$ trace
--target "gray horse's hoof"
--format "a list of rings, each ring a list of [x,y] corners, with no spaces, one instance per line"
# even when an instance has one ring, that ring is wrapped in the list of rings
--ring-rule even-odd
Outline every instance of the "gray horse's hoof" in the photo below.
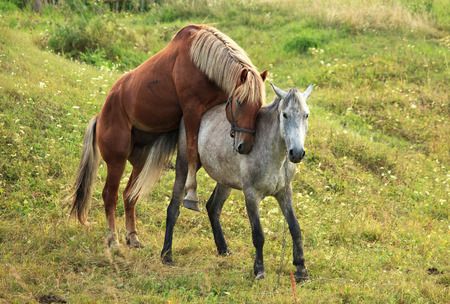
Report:
[[[296,271],[294,276],[297,283],[305,282],[305,281],[309,280],[309,276],[308,272],[306,268],[304,268],[304,269]]]
[[[198,201],[191,200],[185,199],[184,198],[183,203],[184,207],[191,210],[195,211],[200,212],[200,210],[198,206]]]
[[[224,256],[222,257],[230,256],[232,254],[231,251],[227,250],[222,250],[224,251],[220,251],[218,252],[219,256]]]
[[[257,273],[255,277],[255,280],[260,280],[265,278],[265,272],[263,271],[261,271]]]
[[[165,265],[166,265],[170,266],[174,264],[173,259],[171,254],[164,254],[162,255],[161,256],[161,262]]]

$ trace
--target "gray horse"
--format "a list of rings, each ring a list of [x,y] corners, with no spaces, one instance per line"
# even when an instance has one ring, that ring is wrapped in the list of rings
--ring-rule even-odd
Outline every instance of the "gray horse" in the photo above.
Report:
[[[233,139],[228,136],[229,130],[229,123],[225,115],[224,105],[220,105],[207,112],[203,117],[198,139],[199,153],[201,163],[207,173],[218,183],[206,205],[219,255],[228,255],[228,250],[219,219],[224,202],[228,197],[232,188],[244,191],[247,214],[251,223],[253,243],[256,249],[256,254],[254,264],[254,273],[257,279],[264,278],[263,250],[264,236],[260,221],[258,208],[261,200],[267,196],[274,196],[277,200],[284,216],[288,223],[293,243],[293,263],[296,267],[295,277],[297,281],[307,280],[308,276],[304,260],[301,231],[292,206],[292,194],[291,181],[295,172],[295,164],[301,161],[305,154],[304,143],[307,131],[309,110],[306,101],[312,90],[311,84],[303,94],[296,89],[292,89],[287,92],[272,85],[277,97],[269,106],[259,109],[257,125],[257,134],[253,148],[250,154],[246,155],[239,154],[233,151]],[[184,193],[184,188],[187,171],[187,164],[185,131],[182,123],[180,131],[176,168],[176,177],[171,201],[167,209],[166,230],[164,245],[161,255],[163,262],[172,263],[172,245],[173,229],[179,214],[179,209]]]

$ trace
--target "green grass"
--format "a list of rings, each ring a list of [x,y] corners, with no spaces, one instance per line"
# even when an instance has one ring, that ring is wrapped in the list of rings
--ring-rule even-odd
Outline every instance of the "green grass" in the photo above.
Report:
[[[224,208],[222,223],[232,254],[228,257],[217,257],[207,216],[183,209],[175,230],[174,249],[175,266],[163,266],[159,259],[165,227],[165,214],[174,177],[174,170],[167,170],[151,195],[138,203],[138,232],[146,247],[140,250],[122,249],[122,256],[109,253],[104,244],[106,229],[101,192],[105,176],[104,164],[100,167],[87,228],[67,219],[67,204],[63,201],[73,181],[85,128],[90,118],[98,112],[111,85],[122,73],[162,48],[179,28],[188,23],[210,22],[236,40],[248,53],[260,70],[269,69],[271,81],[283,88],[296,87],[303,89],[310,83],[317,85],[310,99],[311,117],[306,160],[300,164],[293,184],[295,209],[304,234],[305,256],[312,280],[296,289],[298,303],[448,303],[450,290],[449,235],[449,168],[450,160],[449,89],[449,24],[444,1],[411,1],[403,6],[385,6],[376,13],[370,9],[373,0],[365,11],[366,21],[357,13],[329,18],[330,6],[305,5],[302,11],[293,2],[280,6],[270,2],[253,2],[245,6],[233,1],[208,5],[208,1],[187,4],[181,1],[172,1],[142,14],[127,13],[99,15],[100,7],[75,14],[62,8],[46,9],[41,16],[19,10],[9,2],[0,4],[0,258],[0,303],[34,303],[42,295],[56,295],[72,303],[186,303],[290,303],[294,302],[288,273],[293,272],[290,236],[286,235],[287,247],[282,251],[285,224],[274,199],[268,198],[261,203],[261,218],[266,237],[265,258],[267,279],[256,282],[252,279],[253,250],[242,194],[234,191]],[[69,36],[58,32],[80,23],[81,14],[88,14],[87,27],[80,26],[72,38],[84,39],[93,49],[67,48],[60,56],[52,50],[51,41],[55,36],[65,43]],[[214,186],[213,181],[201,170],[199,177],[199,198],[205,203]],[[122,242],[125,234],[122,202],[120,198],[117,221]],[[97,28],[108,30],[116,26],[122,29],[111,33],[111,41],[106,41]],[[358,1],[338,1],[332,8],[358,7]],[[393,10],[411,13],[414,19],[393,19]],[[268,100],[274,96],[267,85]],[[121,189],[128,179],[124,176]]]

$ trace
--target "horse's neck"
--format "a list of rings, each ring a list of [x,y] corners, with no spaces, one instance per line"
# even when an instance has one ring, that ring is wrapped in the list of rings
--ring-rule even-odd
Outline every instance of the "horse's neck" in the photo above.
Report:
[[[259,123],[261,127],[259,128],[258,132],[261,137],[261,141],[263,142],[263,146],[266,152],[271,154],[271,159],[274,161],[279,161],[281,165],[285,162],[286,156],[286,147],[284,139],[281,137],[280,126],[277,107],[271,106],[270,105],[260,113]]]

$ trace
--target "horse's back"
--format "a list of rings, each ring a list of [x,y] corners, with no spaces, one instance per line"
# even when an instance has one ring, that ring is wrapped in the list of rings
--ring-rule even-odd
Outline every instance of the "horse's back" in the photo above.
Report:
[[[169,45],[148,59],[140,65],[120,78],[114,85],[110,93],[114,99],[106,102],[120,103],[120,107],[132,126],[147,132],[165,132],[177,129],[181,118],[182,114],[174,82],[172,78],[173,68],[177,59],[178,50],[176,44],[171,42]]]

